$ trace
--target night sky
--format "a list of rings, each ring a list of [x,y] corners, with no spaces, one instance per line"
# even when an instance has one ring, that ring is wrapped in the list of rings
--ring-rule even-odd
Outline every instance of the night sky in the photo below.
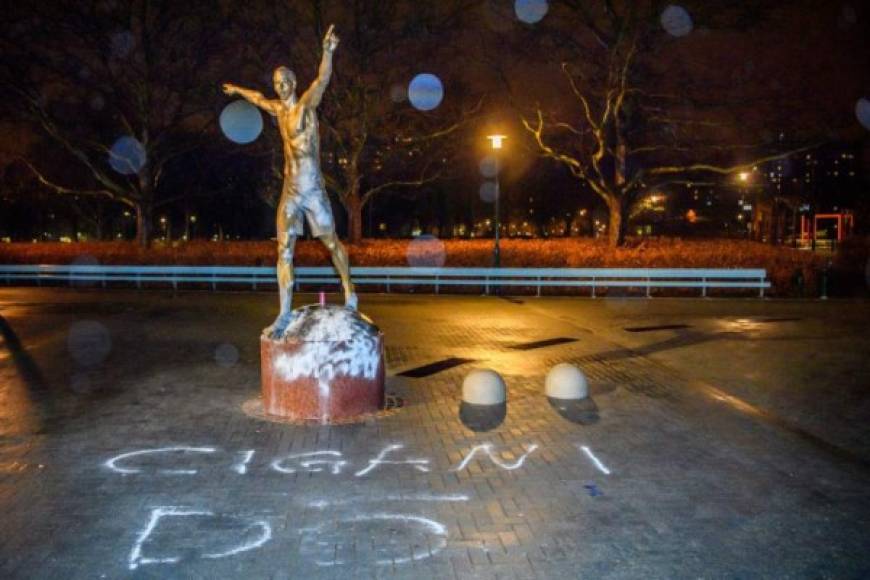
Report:
[[[16,240],[74,238],[132,239],[145,223],[151,236],[260,239],[274,236],[274,208],[281,181],[280,140],[273,120],[221,93],[221,83],[230,82],[274,96],[271,71],[282,64],[295,70],[301,93],[317,73],[322,33],[333,22],[341,39],[335,58],[335,72],[319,110],[323,169],[341,234],[355,224],[363,236],[408,236],[427,231],[445,237],[491,234],[477,225],[493,211],[488,134],[508,136],[498,160],[504,219],[527,235],[552,235],[584,210],[590,219],[578,234],[593,234],[592,215],[607,223],[606,191],[643,223],[643,204],[657,193],[667,200],[664,216],[699,215],[706,229],[725,233],[741,194],[734,177],[749,170],[757,195],[808,212],[853,209],[860,230],[870,221],[866,196],[870,175],[870,12],[858,2],[618,2],[519,0],[433,2],[120,2],[110,1],[22,3],[4,10],[0,40],[0,78],[6,96],[0,104],[0,237]],[[606,146],[595,164],[598,129]],[[715,171],[670,169],[707,165]]]

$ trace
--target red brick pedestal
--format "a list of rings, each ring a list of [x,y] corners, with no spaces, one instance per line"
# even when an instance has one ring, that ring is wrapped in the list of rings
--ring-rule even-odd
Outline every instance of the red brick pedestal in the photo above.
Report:
[[[282,339],[261,335],[261,379],[263,410],[266,414],[294,420],[329,422],[345,420],[353,417],[378,412],[384,405],[384,389],[385,367],[383,352],[383,334],[369,320],[355,312],[341,307],[312,305],[296,310],[296,316]]]

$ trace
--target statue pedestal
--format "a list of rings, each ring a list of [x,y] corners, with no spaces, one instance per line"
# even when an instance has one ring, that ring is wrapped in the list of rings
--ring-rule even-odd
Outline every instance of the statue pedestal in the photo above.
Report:
[[[384,406],[384,386],[385,372],[383,335],[372,322],[355,311],[336,305],[310,305],[295,310],[293,319],[282,337],[261,335],[261,379],[263,410],[266,414],[294,420],[329,422],[377,412]]]

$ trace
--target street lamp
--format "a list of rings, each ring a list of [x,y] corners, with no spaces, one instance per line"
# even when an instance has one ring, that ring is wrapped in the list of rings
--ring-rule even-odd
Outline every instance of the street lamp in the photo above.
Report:
[[[494,264],[496,268],[500,267],[500,188],[499,163],[498,150],[502,149],[503,142],[507,137],[504,135],[496,134],[487,136],[487,139],[491,142],[491,146],[494,152],[495,168],[495,198],[494,217],[495,225],[494,248],[493,252]]]
[[[741,206],[741,211],[746,211],[746,204],[744,200],[748,197],[747,188],[750,177],[750,172],[743,171],[738,174],[738,179],[741,183],[741,198],[740,202]],[[755,209],[755,204],[750,204],[752,210],[752,214],[750,214],[750,219],[747,224],[747,239],[752,238],[752,229],[754,220],[753,217]]]

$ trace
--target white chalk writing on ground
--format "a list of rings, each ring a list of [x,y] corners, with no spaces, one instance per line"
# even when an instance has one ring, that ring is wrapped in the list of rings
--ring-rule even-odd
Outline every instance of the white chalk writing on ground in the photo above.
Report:
[[[383,541],[374,553],[374,562],[380,565],[403,564],[430,557],[447,547],[448,529],[443,523],[416,514],[377,512],[364,512],[326,520],[316,527],[299,530],[303,535],[301,553],[320,566],[334,566],[346,563],[338,551],[339,546],[358,546],[355,537],[362,528],[371,537],[382,537]],[[181,537],[195,541],[199,559],[221,559],[256,550],[272,540],[272,529],[267,520],[219,514],[205,509],[171,506],[151,507],[145,526],[138,532],[128,558],[130,571],[144,565],[174,565],[189,559],[190,550],[177,547],[177,552],[161,547],[154,533],[167,518],[220,518],[242,524],[237,536],[231,536],[232,547],[208,551],[209,540],[190,535]],[[191,457],[216,454],[220,448],[178,445],[125,452],[106,460],[102,466],[122,475],[149,474],[192,475],[200,472],[188,463],[168,467],[166,461],[191,461]],[[286,474],[301,472],[340,475],[349,463],[339,450],[323,449],[291,454],[276,458],[269,465],[270,470]],[[319,509],[380,502],[468,502],[471,496],[462,493],[442,494],[426,492],[400,492],[371,495],[308,500],[300,497],[299,505]],[[457,472],[467,469],[474,459],[485,457],[500,470],[519,470],[540,446],[534,443],[524,445],[525,452],[519,456],[507,449],[500,452],[491,442],[473,446],[450,471]],[[381,449],[364,467],[352,474],[356,477],[363,477],[380,468],[405,466],[424,473],[430,472],[430,460],[426,458],[397,457],[393,454],[404,449],[404,444],[392,443]],[[225,467],[241,475],[246,475],[257,450],[236,451]],[[612,473],[587,445],[574,444],[599,471],[607,475]],[[177,524],[164,526],[161,537],[171,537]],[[403,525],[407,533],[396,535]],[[214,529],[200,525],[194,529]]]
[[[152,449],[139,450],[121,454],[114,457],[106,461],[104,465],[110,469],[119,473],[126,474],[132,474],[141,473],[143,469],[118,466],[118,463],[134,457],[145,455],[163,453],[196,453],[209,454],[218,451],[213,447],[200,447],[177,446]],[[195,475],[198,471],[194,469],[171,469],[173,470],[161,469],[160,473],[191,475]]]
[[[297,453],[275,459],[270,464],[270,468],[280,473],[291,474],[301,470],[310,473],[328,472],[333,475],[340,475],[349,463],[340,451],[327,449]],[[103,465],[114,472],[126,475],[146,473],[145,468],[135,465],[134,460],[139,457],[163,454],[213,454],[219,452],[217,447],[172,446],[168,447],[135,450],[117,455],[105,461]],[[373,458],[368,460],[368,465],[355,472],[354,477],[363,477],[382,466],[409,466],[418,472],[429,473],[431,460],[422,457],[414,458],[387,458],[393,453],[405,448],[404,444],[394,443],[386,446]],[[479,453],[485,454],[495,466],[505,470],[515,470],[523,466],[526,460],[539,446],[534,443],[525,445],[525,452],[513,461],[504,460],[495,451],[492,443],[485,443],[472,447],[457,466],[453,467],[450,471],[463,471]],[[239,459],[229,468],[241,475],[248,474],[248,467],[256,452],[255,450],[238,451]],[[157,468],[156,473],[174,475],[196,475],[200,470],[189,468]],[[587,446],[578,446],[601,472],[609,474],[609,470],[598,460]]]
[[[367,501],[382,501],[397,502],[402,501],[425,502],[465,502],[470,500],[470,496],[463,494],[440,494],[418,493],[397,493],[371,497]],[[351,498],[347,498],[324,500],[314,500],[305,504],[309,507],[320,509],[342,505],[355,505],[361,502],[357,496]]]
[[[499,467],[506,470],[514,470],[520,468],[523,464],[528,456],[538,448],[538,444],[531,444],[526,447],[527,451],[513,463],[507,463],[501,460],[498,456],[493,453],[491,443],[486,443],[474,447],[458,466],[451,471],[460,471],[465,469],[479,451],[485,452],[493,463]]]
[[[386,447],[380,452],[376,458],[369,460],[369,465],[355,473],[355,477],[360,477],[370,472],[381,465],[412,465],[417,471],[425,472],[429,472],[429,459],[423,459],[387,460],[383,458],[389,453],[404,448],[404,444],[391,444]]]
[[[437,521],[421,516],[397,513],[374,513],[356,515],[327,522],[316,527],[302,530],[304,534],[301,549],[306,555],[313,556],[316,564],[325,567],[341,565],[347,563],[335,553],[336,541],[334,535],[343,531],[347,524],[355,527],[370,526],[369,534],[374,534],[378,526],[386,526],[390,539],[388,543],[395,540],[396,528],[403,525],[412,528],[408,533],[401,535],[401,543],[396,547],[396,554],[389,557],[381,557],[374,560],[377,565],[398,565],[429,558],[444,549],[447,545],[448,531],[445,525]],[[409,548],[407,537],[414,527],[425,541],[416,546],[412,546],[408,553],[403,550]]]
[[[592,451],[589,447],[585,445],[581,445],[580,448],[583,453],[590,459],[597,469],[606,475],[610,475],[611,473],[608,467],[607,468]]]
[[[143,545],[151,536],[163,518],[172,517],[207,517],[214,516],[214,512],[171,506],[159,506],[151,509],[147,523],[138,535],[128,558],[128,565],[130,570],[136,570],[140,565],[155,564],[170,564],[177,563],[181,560],[181,556],[147,557],[143,555]],[[250,523],[242,533],[246,533],[256,528],[260,529],[259,536],[253,539],[221,552],[207,553],[202,554],[200,558],[209,559],[216,559],[228,557],[259,548],[271,540],[272,532],[270,524],[264,520],[257,520]]]
[[[255,454],[255,450],[249,450],[243,453],[242,461],[234,466],[234,470],[241,475],[247,474],[247,466]]]
[[[289,460],[300,459],[299,465],[311,473],[323,472],[323,468],[314,466],[323,465],[330,466],[331,474],[336,475],[341,474],[341,470],[348,462],[340,459],[306,459],[304,458],[323,456],[342,457],[342,452],[331,450],[322,450],[295,454],[273,461],[271,464],[272,469],[284,473],[291,474],[296,472],[296,470],[285,466],[284,463]]]

